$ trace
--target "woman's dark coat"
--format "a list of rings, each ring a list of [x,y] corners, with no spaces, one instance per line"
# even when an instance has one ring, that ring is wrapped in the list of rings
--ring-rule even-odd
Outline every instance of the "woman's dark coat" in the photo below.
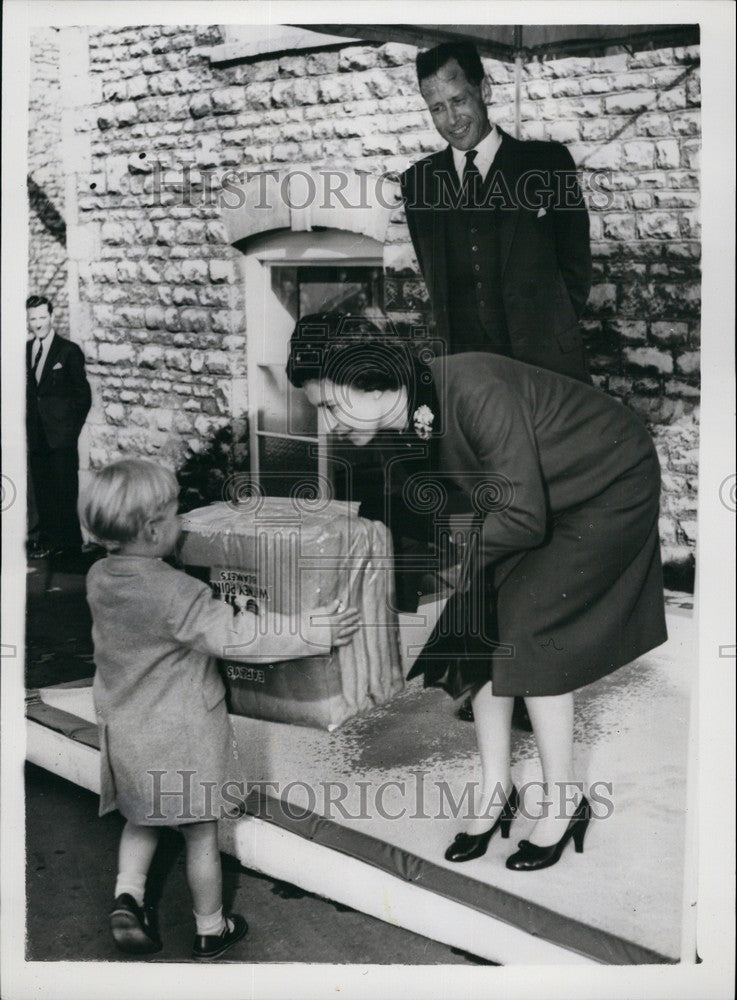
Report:
[[[450,601],[444,618],[450,634],[431,638],[412,673],[424,670],[426,684],[438,684],[457,696],[491,678],[495,695],[557,695],[584,686],[666,641],[658,524],[661,469],[649,432],[633,412],[598,389],[536,367],[491,354],[471,353],[435,359],[431,366],[440,413],[436,415],[433,468],[425,473],[446,490],[459,489],[479,514],[480,532],[468,534],[467,545],[476,549],[475,565],[485,567],[468,591]]]

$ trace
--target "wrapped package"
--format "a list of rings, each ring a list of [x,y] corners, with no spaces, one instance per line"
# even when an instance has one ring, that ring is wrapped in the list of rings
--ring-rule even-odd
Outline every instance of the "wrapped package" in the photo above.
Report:
[[[403,681],[394,590],[391,537],[384,524],[357,517],[356,505],[335,501],[323,502],[301,510],[292,498],[268,497],[244,504],[218,503],[184,514],[180,557],[185,566],[208,567],[213,593],[248,612],[266,610],[291,616],[326,605],[337,597],[358,608],[362,625],[352,642],[327,654],[268,664],[221,661],[221,668],[228,692],[231,713],[333,730],[351,716],[385,702],[403,688]]]

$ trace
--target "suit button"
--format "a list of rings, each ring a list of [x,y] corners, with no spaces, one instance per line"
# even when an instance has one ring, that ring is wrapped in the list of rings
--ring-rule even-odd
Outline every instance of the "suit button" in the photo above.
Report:
[[[481,283],[480,281],[476,283],[476,287],[480,289],[481,287],[482,289],[482,281]]]
[[[471,229],[471,233],[474,235],[477,234],[478,230],[476,227],[472,227]]]
[[[485,306],[485,302],[484,300],[480,300],[479,303],[480,306],[483,307]]]
[[[476,264],[474,265],[474,269],[477,273],[480,269],[480,265],[479,264]]]
[[[478,246],[474,245],[473,244],[472,249],[474,252],[478,251]]]

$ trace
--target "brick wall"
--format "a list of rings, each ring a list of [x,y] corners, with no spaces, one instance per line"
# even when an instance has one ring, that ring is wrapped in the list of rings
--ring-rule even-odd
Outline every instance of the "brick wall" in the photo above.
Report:
[[[210,64],[209,49],[223,41],[217,26],[89,29],[90,73],[98,99],[78,114],[77,129],[90,138],[90,176],[78,178],[78,219],[99,234],[99,251],[80,271],[80,295],[90,314],[85,347],[98,402],[91,418],[89,459],[93,466],[125,452],[161,455],[174,464],[228,419],[233,410],[233,385],[245,375],[244,304],[236,251],[229,245],[213,199],[197,201],[199,177],[211,171],[214,184],[224,168],[255,170],[276,166],[356,166],[377,173],[397,169],[441,146],[416,87],[413,47],[397,44],[343,47],[221,66]],[[698,50],[672,48],[639,54],[533,62],[525,68],[522,107],[523,137],[560,139],[569,146],[587,186],[597,168],[610,171],[609,188],[589,194],[596,276],[584,324],[592,371],[599,385],[641,413],[651,426],[664,466],[663,537],[668,562],[687,566],[694,546],[699,361],[698,104]],[[400,209],[390,225],[385,251],[387,306],[393,317],[415,323],[428,319],[427,300]],[[513,67],[488,60],[493,87],[491,118],[513,131]],[[184,200],[171,180],[182,175],[181,164],[190,164],[194,198]],[[160,163],[169,182],[153,205],[154,163]]]
[[[28,154],[29,197],[29,229],[28,294],[44,294],[54,302],[55,327],[63,336],[68,336],[69,323],[67,293],[67,257],[64,239],[64,177],[60,154],[59,38],[57,29],[50,28],[33,32],[30,89],[30,122]]]

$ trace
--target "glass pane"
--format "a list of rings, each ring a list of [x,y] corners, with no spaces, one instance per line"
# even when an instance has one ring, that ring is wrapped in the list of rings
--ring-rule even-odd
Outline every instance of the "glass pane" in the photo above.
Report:
[[[380,306],[381,270],[377,268],[359,267],[301,267],[298,272],[299,290],[299,312],[301,316],[319,312],[343,312],[358,315],[367,315],[378,310]]]
[[[280,303],[296,323],[299,316],[298,307],[299,303],[298,284],[298,271],[296,267],[277,266],[271,268],[271,281],[272,291]]]
[[[257,401],[258,421],[258,430],[312,436],[317,436],[317,410],[309,404],[303,390],[295,388],[287,381],[284,366],[259,365],[259,397]]]
[[[279,438],[259,437],[260,480],[264,493],[271,496],[288,496],[299,486],[311,486],[318,489],[316,446],[305,442]]]

